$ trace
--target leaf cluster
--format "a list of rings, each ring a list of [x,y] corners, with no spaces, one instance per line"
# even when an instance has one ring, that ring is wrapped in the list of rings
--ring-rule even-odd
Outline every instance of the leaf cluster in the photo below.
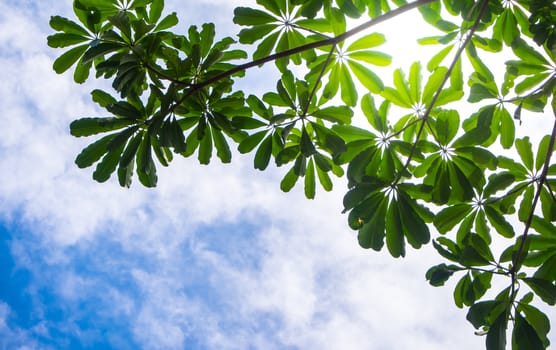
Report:
[[[515,138],[523,112],[556,116],[556,52],[554,48],[554,3],[539,1],[416,0],[410,3],[403,0],[258,0],[255,7],[237,7],[234,12],[234,22],[241,27],[237,41],[229,36],[218,40],[213,23],[190,27],[185,35],[169,31],[179,22],[176,13],[163,16],[164,0],[75,0],[73,6],[77,21],[54,15],[50,23],[56,33],[48,37],[50,47],[67,49],[54,63],[53,69],[60,74],[73,67],[77,84],[87,80],[91,72],[112,82],[113,92],[92,90],[92,100],[106,111],[106,116],[90,116],[73,121],[69,129],[75,137],[102,135],[77,155],[76,164],[83,169],[97,164],[92,178],[103,183],[115,172],[121,185],[129,187],[136,172],[140,183],[150,188],[157,185],[157,165],[168,166],[175,156],[196,157],[201,164],[209,164],[214,154],[224,163],[231,162],[233,145],[240,154],[254,153],[254,168],[264,170],[273,164],[288,167],[279,187],[287,192],[300,182],[308,199],[316,198],[317,182],[326,192],[333,189],[332,175],[347,178],[348,190],[343,201],[350,228],[356,230],[360,246],[379,251],[385,247],[394,258],[407,255],[407,244],[416,250],[431,242],[439,255],[450,262],[432,267],[425,275],[432,285],[439,286],[455,275],[460,275],[453,294],[456,306],[469,308],[467,319],[486,336],[487,349],[504,349],[508,324],[512,324],[512,349],[545,349],[548,345],[549,320],[532,302],[535,298],[549,305],[556,304],[556,166],[552,159],[556,137],[556,128],[534,148],[528,137]],[[389,36],[372,31],[374,25],[416,8],[435,34],[418,40],[421,45],[441,47],[426,63],[417,62],[393,71],[392,84],[386,83],[380,69],[391,64],[392,57],[380,49]],[[271,90],[256,97],[233,87],[248,69],[271,62],[275,65],[281,76]],[[511,51],[502,82],[483,61],[485,53],[501,53]],[[491,300],[482,300],[491,288],[493,278],[506,278],[509,286]],[[495,243],[507,246],[499,255],[491,250]],[[350,29],[352,18],[369,20]],[[473,104],[475,113],[466,113],[463,105]],[[251,58],[239,44],[253,48]]]

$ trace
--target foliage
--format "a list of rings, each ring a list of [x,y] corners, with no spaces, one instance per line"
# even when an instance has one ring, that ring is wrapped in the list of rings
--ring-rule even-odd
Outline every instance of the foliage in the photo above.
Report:
[[[130,187],[135,172],[140,183],[150,188],[157,185],[156,165],[168,166],[174,156],[196,156],[201,164],[209,164],[214,154],[224,163],[232,161],[231,143],[242,153],[254,152],[254,168],[264,171],[273,159],[277,166],[289,166],[279,187],[286,192],[302,181],[307,198],[315,198],[317,183],[326,191],[332,190],[331,175],[347,177],[349,189],[343,200],[350,228],[358,231],[359,245],[379,251],[385,246],[393,257],[404,257],[408,245],[416,249],[430,243],[448,263],[440,263],[425,274],[431,285],[438,286],[458,275],[453,299],[458,307],[468,307],[467,320],[486,337],[486,349],[505,349],[507,328],[512,328],[512,349],[543,349],[548,347],[549,319],[532,302],[536,299],[550,305],[556,304],[556,164],[551,164],[556,128],[534,147],[528,138],[515,139],[516,124],[524,111],[556,117],[556,6],[551,0],[418,0],[409,4],[403,0],[257,0],[258,7],[236,7],[233,21],[244,28],[239,33],[239,42],[253,48],[252,60],[241,64],[249,55],[230,37],[217,40],[213,23],[190,27],[185,36],[168,30],[179,22],[176,13],[163,16],[164,0],[75,0],[73,6],[78,22],[55,15],[49,24],[57,32],[47,38],[51,47],[68,49],[54,63],[54,70],[60,74],[74,67],[74,81],[84,83],[92,70],[98,78],[110,79],[117,96],[101,90],[92,91],[92,100],[107,111],[107,117],[85,117],[70,124],[71,134],[78,137],[104,134],[78,154],[76,164],[82,168],[97,164],[92,177],[102,183],[116,172],[120,185]],[[417,9],[438,34],[418,40],[421,44],[442,46],[424,66],[419,62],[393,72],[393,86],[387,86],[373,68],[391,64],[390,56],[379,49],[388,37],[371,31],[373,26],[405,12]],[[274,90],[257,97],[233,88],[233,83],[248,69],[273,61],[281,75]],[[484,52],[501,53],[513,52],[501,84],[481,58]],[[491,292],[492,278],[506,279],[508,286],[496,295]],[[368,127],[354,127],[352,120],[361,110]],[[369,17],[368,21],[347,31],[351,18]],[[474,114],[463,114],[464,99],[476,105]],[[498,257],[492,250],[494,244],[508,246]],[[473,67],[470,75],[464,75],[463,65]],[[497,151],[502,148],[519,156]]]

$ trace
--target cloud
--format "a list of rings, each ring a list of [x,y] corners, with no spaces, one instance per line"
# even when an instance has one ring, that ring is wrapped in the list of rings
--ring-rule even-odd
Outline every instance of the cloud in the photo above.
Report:
[[[45,345],[35,339],[37,335],[41,335],[41,326],[39,325],[30,330],[26,330],[10,325],[10,315],[12,311],[8,305],[0,301],[0,348],[4,349],[23,350],[53,350],[54,348]]]

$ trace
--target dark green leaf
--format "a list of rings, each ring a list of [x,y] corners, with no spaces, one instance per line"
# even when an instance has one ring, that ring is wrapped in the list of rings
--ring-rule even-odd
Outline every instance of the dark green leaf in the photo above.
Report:
[[[438,231],[442,234],[444,234],[448,232],[452,229],[466,217],[472,210],[472,206],[468,204],[458,204],[453,206],[445,208],[435,216],[434,224]]]
[[[137,152],[136,156],[137,172],[140,182],[146,187],[155,187],[157,183],[156,169],[152,155],[152,150],[150,138],[149,134],[145,134]]]
[[[264,130],[251,135],[246,138],[239,144],[238,148],[239,152],[243,154],[252,151],[263,139],[266,135],[268,131]]]
[[[524,278],[523,280],[541,299],[545,302],[550,305],[556,305],[556,285],[549,281],[543,279],[537,278]]]
[[[237,7],[234,11],[234,17],[233,19],[234,23],[241,25],[248,26],[265,24],[275,22],[278,20],[275,17],[263,11],[246,7]]]
[[[325,108],[319,109],[311,113],[315,117],[327,120],[334,123],[343,124],[350,124],[353,115],[353,111],[348,107],[327,107]]]
[[[495,320],[489,328],[486,339],[486,350],[506,350],[506,340],[507,320],[507,316],[505,312],[502,312]]]
[[[255,155],[254,161],[254,165],[255,169],[261,170],[261,171],[266,169],[269,163],[272,153],[272,137],[270,134],[260,145]]]
[[[85,168],[90,166],[100,159],[107,151],[107,144],[118,134],[112,134],[104,137],[91,144],[82,150],[75,160],[76,165],[80,168]]]
[[[88,37],[82,35],[69,33],[59,33],[52,35],[48,36],[47,41],[48,45],[53,48],[61,48],[74,45],[80,43],[90,40]]]
[[[295,185],[299,177],[295,172],[294,167],[292,167],[286,174],[282,181],[281,180],[280,186],[281,190],[285,192],[289,192]]]
[[[96,134],[119,129],[123,128],[132,124],[134,122],[129,120],[116,118],[82,118],[72,122],[70,125],[70,131],[71,135],[78,137],[95,135]]]
[[[512,238],[515,234],[513,227],[509,222],[505,220],[504,216],[496,209],[491,206],[486,205],[484,208],[487,218],[494,227],[499,234],[507,238]]]
[[[53,68],[56,73],[60,74],[66,71],[80,59],[88,48],[88,45],[82,45],[73,48],[69,50],[56,59],[53,64]]]
[[[93,173],[93,179],[101,183],[106,181],[110,178],[111,174],[115,171],[118,165],[120,158],[122,152],[125,144],[121,143],[118,147],[113,149],[109,151],[97,165],[96,169]]]
[[[176,13],[172,11],[172,13],[168,15],[159,22],[153,30],[154,31],[162,31],[168,29],[177,25],[179,21]]]
[[[315,177],[315,168],[313,158],[309,159],[305,175],[305,179],[304,188],[306,198],[310,199],[314,199],[315,197],[315,190],[316,186]]]
[[[388,209],[386,216],[386,241],[388,249],[390,253],[393,257],[405,257],[405,250],[404,233],[402,225],[402,221],[400,215],[400,210],[397,202],[392,201]]]
[[[451,277],[456,270],[451,267],[445,264],[442,264],[431,267],[426,273],[426,278],[432,286],[443,286],[446,281]]]
[[[501,303],[498,301],[491,300],[493,301],[487,301],[479,302],[474,304],[470,307],[466,317],[469,322],[477,329],[483,326],[486,326],[490,324],[489,320],[493,312]]]
[[[534,157],[533,156],[532,147],[528,137],[523,137],[525,138],[515,140],[515,146],[517,150],[522,161],[526,168],[532,170],[533,168],[533,161]]]
[[[212,129],[211,127],[213,140],[217,151],[217,157],[224,163],[230,163],[232,157],[230,149],[228,144],[221,130],[213,127]]]
[[[512,338],[513,350],[544,350],[546,349],[534,328],[529,324],[525,318],[518,313],[516,313],[515,317],[513,333]]]

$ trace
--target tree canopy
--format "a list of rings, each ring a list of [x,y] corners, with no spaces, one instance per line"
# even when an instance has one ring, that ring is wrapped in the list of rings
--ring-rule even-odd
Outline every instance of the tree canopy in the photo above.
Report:
[[[349,226],[357,231],[360,247],[387,251],[394,257],[404,257],[409,246],[416,249],[430,243],[445,261],[429,269],[425,276],[432,286],[442,286],[449,278],[459,278],[454,291],[455,306],[468,308],[467,319],[485,339],[487,349],[505,349],[510,338],[512,350],[548,348],[549,319],[537,305],[556,305],[556,164],[551,159],[556,138],[556,126],[534,146],[528,137],[516,138],[516,129],[524,113],[538,114],[538,118],[556,118],[556,4],[551,0],[299,0],[257,0],[254,7],[236,7],[233,21],[242,28],[236,38],[217,38],[214,24],[191,25],[185,35],[169,30],[178,23],[177,13],[164,14],[164,0],[73,0],[75,20],[53,15],[50,25],[57,32],[48,37],[50,47],[67,49],[54,63],[53,68],[59,74],[73,68],[75,83],[84,83],[92,75],[112,81],[113,91],[92,90],[92,100],[107,111],[105,116],[80,118],[70,124],[71,135],[79,137],[102,135],[79,153],[75,161],[80,169],[95,165],[93,179],[104,183],[115,173],[121,186],[130,187],[135,176],[144,187],[157,186],[157,166],[168,166],[175,156],[196,157],[201,164],[209,164],[214,154],[224,163],[232,162],[232,146],[242,153],[254,153],[254,168],[265,171],[271,162],[288,168],[279,186],[286,193],[299,183],[308,199],[315,198],[318,186],[329,192],[333,186],[332,176],[345,177],[349,186],[343,202]],[[394,70],[391,87],[375,68],[391,65],[392,57],[380,49],[389,36],[374,31],[374,26],[409,11],[418,11],[432,35],[418,40],[430,54],[430,60]],[[249,96],[233,85],[250,68],[273,63],[281,76],[269,92]],[[487,52],[507,56],[505,76],[495,76],[482,59]],[[507,287],[494,291],[493,278]],[[496,256],[494,247],[505,246]],[[476,113],[466,113],[471,104]]]

